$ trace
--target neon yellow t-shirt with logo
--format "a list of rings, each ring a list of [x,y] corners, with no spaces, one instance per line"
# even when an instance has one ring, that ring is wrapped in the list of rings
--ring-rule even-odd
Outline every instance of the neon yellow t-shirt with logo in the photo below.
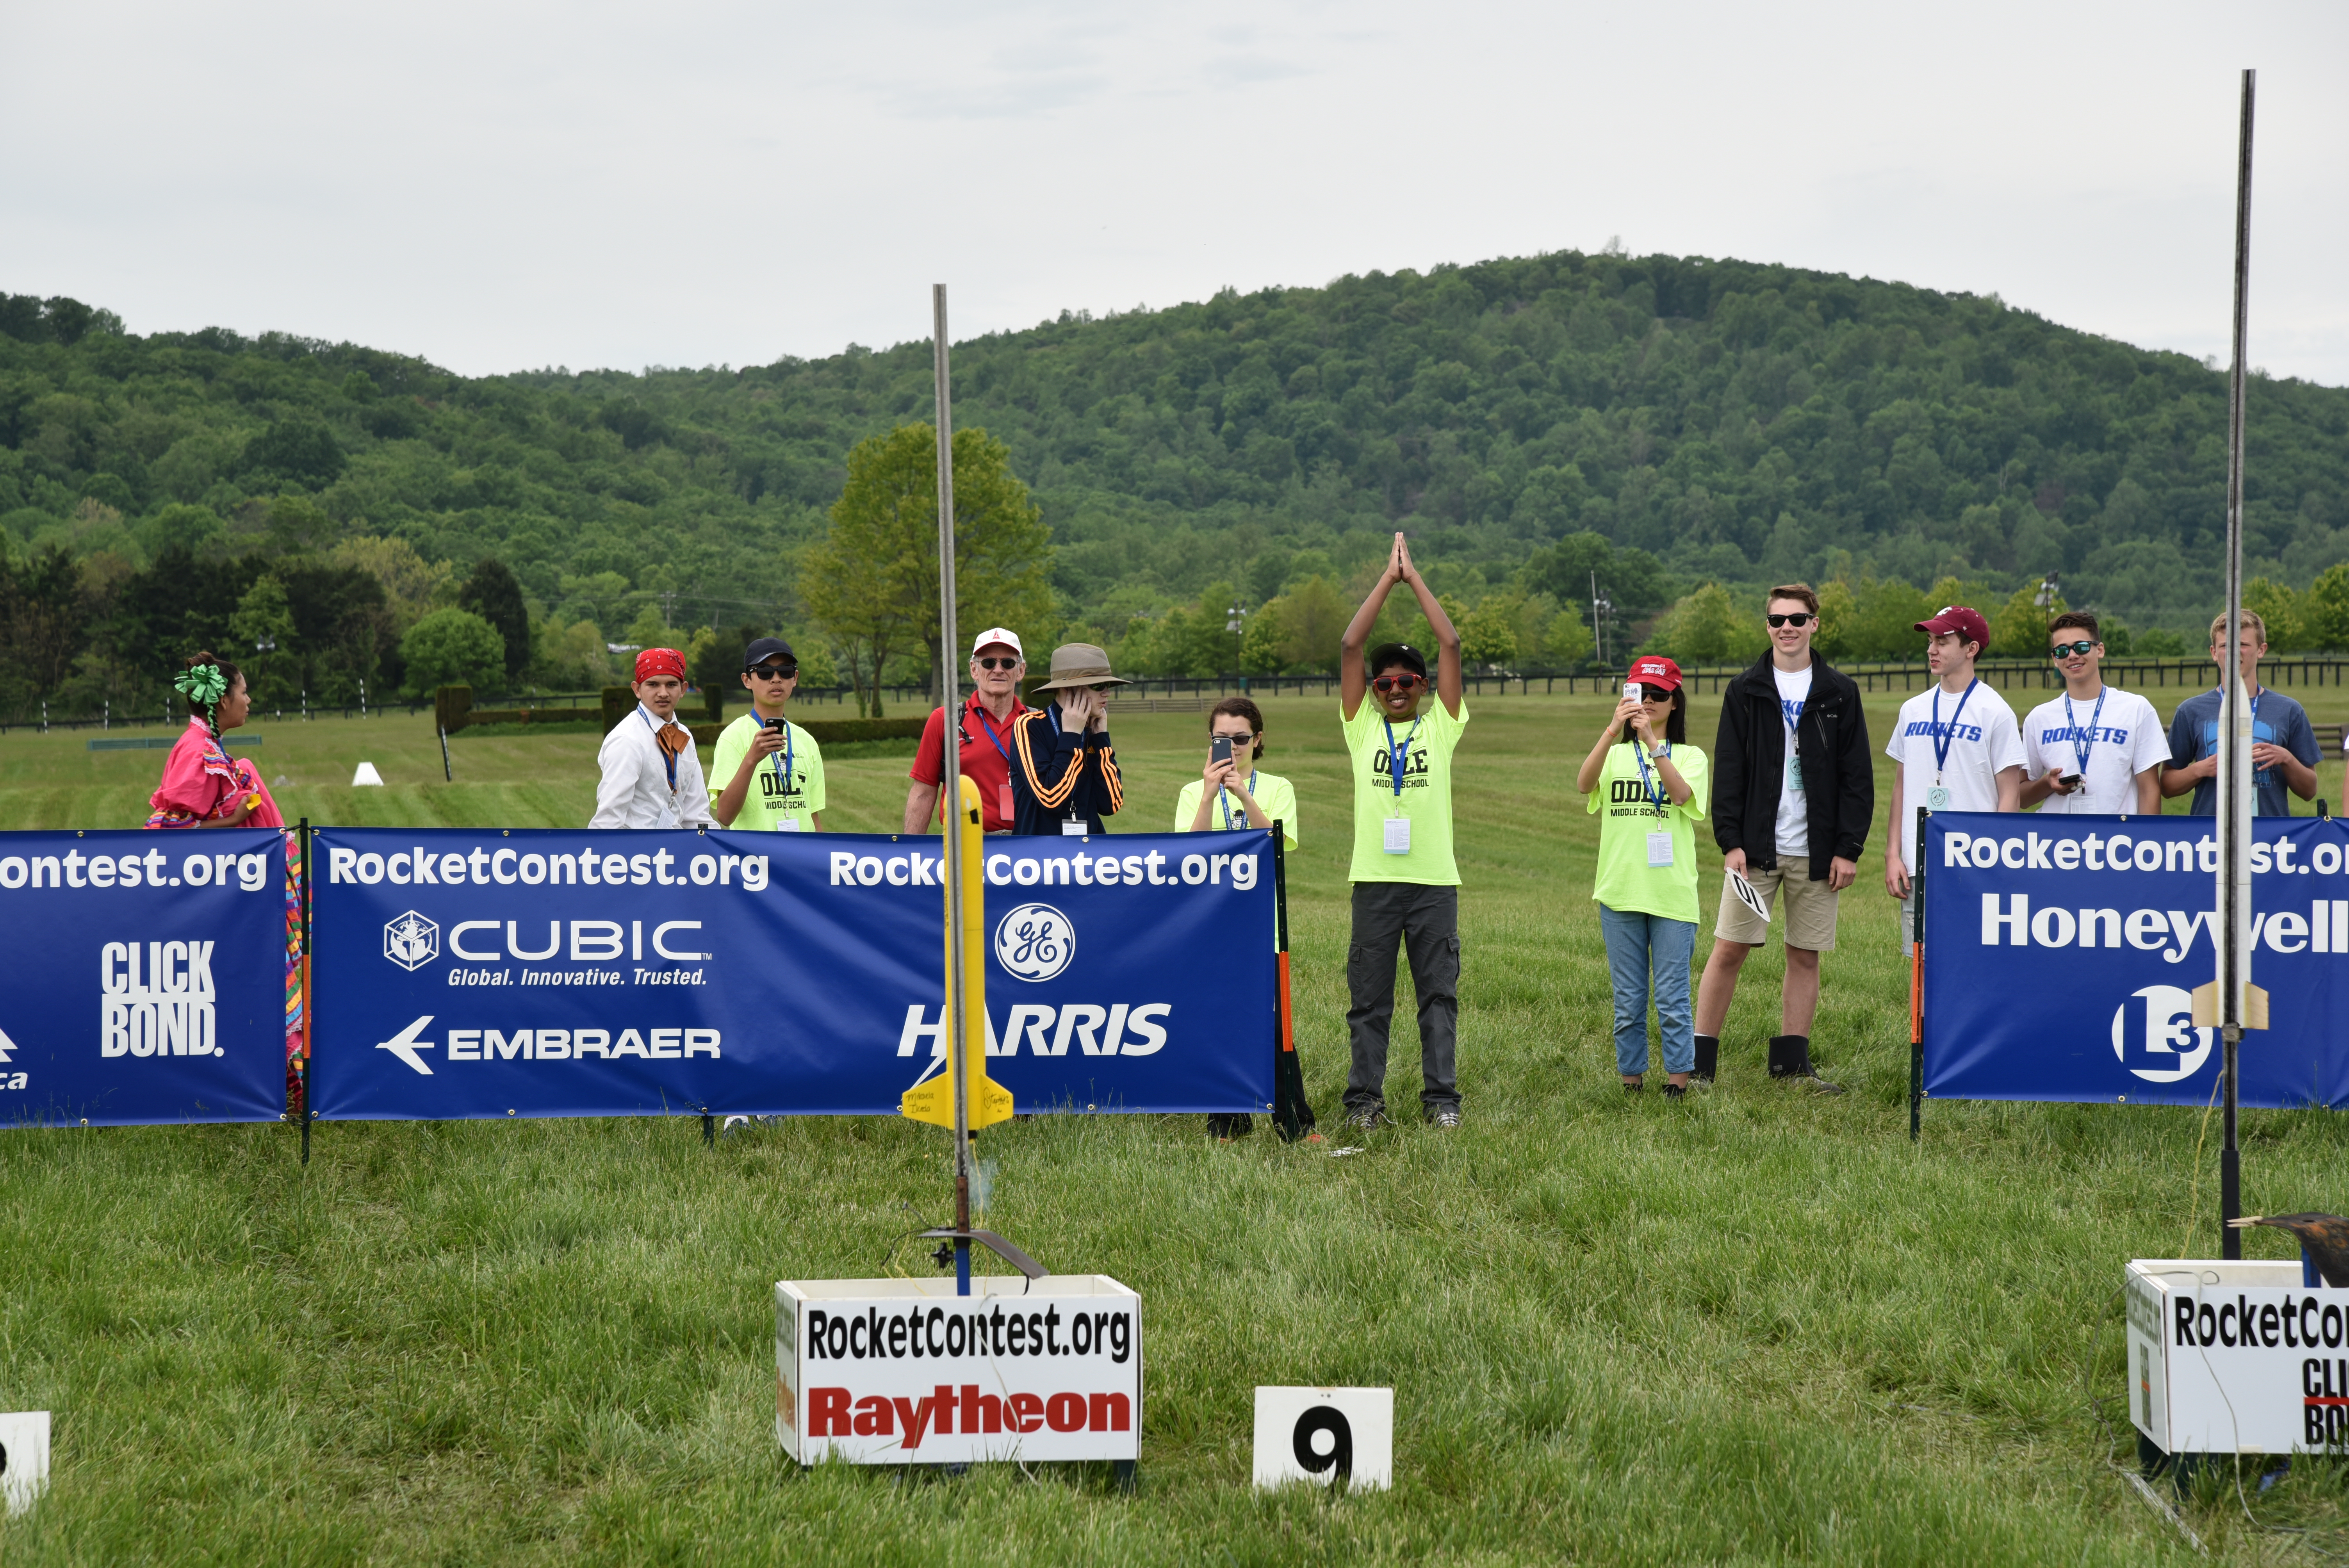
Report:
[[[1452,757],[1470,716],[1464,697],[1456,718],[1432,695],[1416,718],[1391,725],[1372,694],[1366,693],[1353,719],[1341,721],[1353,780],[1354,844],[1349,880],[1458,886],[1460,880],[1454,861],[1451,784]],[[1386,820],[1399,817],[1409,820],[1407,851],[1388,852]],[[1399,793],[1391,774],[1390,733],[1405,758]]]
[[[789,773],[784,775],[785,752],[780,751],[760,764],[747,789],[740,810],[731,825],[735,830],[812,830],[811,816],[825,809],[824,770],[819,745],[802,727],[789,724]],[[754,712],[739,717],[721,733],[716,744],[708,778],[713,804],[731,783],[761,726]]]
[[[1609,749],[1597,786],[1587,797],[1587,811],[1602,815],[1594,900],[1609,909],[1693,923],[1701,917],[1692,824],[1706,817],[1710,765],[1703,751],[1685,743],[1670,747],[1669,757],[1692,792],[1686,802],[1672,805],[1651,759],[1644,780],[1634,743],[1620,743]],[[1669,835],[1669,865],[1653,864],[1662,855],[1651,851],[1651,834]],[[1653,799],[1661,794],[1665,802],[1660,814]]]

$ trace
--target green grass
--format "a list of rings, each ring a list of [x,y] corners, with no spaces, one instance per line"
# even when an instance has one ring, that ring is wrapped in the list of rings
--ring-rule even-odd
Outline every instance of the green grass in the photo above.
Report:
[[[2126,1258],[2214,1251],[2215,1126],[2197,1172],[2198,1112],[2109,1107],[1930,1104],[1921,1146],[1906,1139],[1905,977],[1872,855],[1829,959],[1816,1054],[1853,1092],[1822,1100],[1763,1077],[1781,961],[1771,948],[1749,964],[1713,1093],[1679,1107],[1616,1088],[1590,880],[1594,830],[1569,782],[1600,714],[1595,699],[1483,698],[1461,755],[1464,1130],[1379,1133],[1351,1159],[1257,1137],[1216,1147],[1194,1118],[1041,1118],[989,1132],[994,1223],[1055,1270],[1112,1273],[1144,1295],[1149,1390],[1139,1492],[1119,1494],[1101,1470],[1002,1467],[956,1477],[788,1465],[772,1443],[772,1281],[927,1270],[902,1233],[947,1212],[944,1138],[896,1119],[797,1120],[750,1129],[705,1150],[693,1121],[323,1125],[306,1171],[281,1127],[23,1132],[0,1140],[0,1408],[56,1411],[57,1460],[48,1500],[0,1533],[6,1563],[1285,1562],[2132,1562],[2192,1555],[2105,1464],[2131,1447],[2121,1408],[2087,1404],[2125,1387],[2116,1290]],[[288,816],[361,824],[578,825],[592,804],[594,735],[470,738],[447,784],[427,718],[259,725]],[[1271,703],[1268,765],[1298,781],[1304,845],[1291,863],[1301,1046],[1316,1105],[1333,1121],[1344,1070],[1347,799],[1330,703]],[[1397,1390],[1396,1489],[1386,1495],[1257,1497],[1248,1487],[1251,1387],[1296,1381],[1392,1384]],[[0,824],[128,827],[143,819],[160,753],[88,754],[78,736],[0,739]],[[2187,1514],[2220,1553],[2247,1561],[2349,1547],[2343,1473],[2303,1463],[2251,1511],[2316,1532],[2282,1537],[2246,1522],[2230,1485],[2206,1484]],[[2320,1112],[2244,1117],[2248,1206],[2349,1206],[2341,1121]],[[1121,717],[1133,829],[1161,830],[1201,758],[1204,715]],[[905,758],[843,757],[830,767],[831,827],[886,831],[903,810]],[[1415,1103],[1415,1036],[1401,1022],[1389,1099]],[[347,788],[363,757],[388,787]],[[2254,1232],[2247,1251],[2282,1256],[2284,1239]]]

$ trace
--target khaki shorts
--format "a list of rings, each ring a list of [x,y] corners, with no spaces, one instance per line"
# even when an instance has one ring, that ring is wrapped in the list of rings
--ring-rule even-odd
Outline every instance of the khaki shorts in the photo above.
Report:
[[[1776,871],[1748,870],[1747,879],[1766,907],[1779,913],[1786,944],[1816,952],[1834,951],[1839,893],[1826,882],[1808,880],[1808,855],[1790,856]],[[1724,876],[1715,934],[1718,939],[1755,946],[1766,944],[1769,927],[1730,892]],[[1793,876],[1784,874],[1790,862],[1796,870]],[[1781,911],[1778,900],[1783,890],[1785,903]]]

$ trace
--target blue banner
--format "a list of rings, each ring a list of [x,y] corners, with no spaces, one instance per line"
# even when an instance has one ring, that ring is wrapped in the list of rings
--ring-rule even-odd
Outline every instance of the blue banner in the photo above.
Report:
[[[2189,993],[2215,977],[2217,841],[2213,818],[1951,813],[1929,819],[1925,869],[1924,1082],[1929,1097],[2204,1105],[2211,1102],[2222,1057],[2217,1029],[2191,1025]],[[2243,1035],[2239,1103],[2255,1107],[2349,1104],[2349,1047],[2344,1047],[2341,1005],[2349,998],[2349,833],[2334,820],[2255,818],[2252,853],[2253,950],[2250,979],[2269,994],[2270,1027]]]
[[[313,837],[314,1096],[321,1118],[401,1119],[709,1113],[895,1114],[903,1092],[942,1068],[943,854],[937,838],[728,831],[407,830],[320,829]],[[989,1075],[1012,1091],[1017,1109],[1169,1112],[1268,1110],[1272,1098],[1274,974],[1271,835],[1253,832],[1091,839],[989,837],[985,845]]]
[[[0,1120],[11,1125],[105,1125],[275,1120],[285,1112],[287,945],[286,842],[274,830],[0,833],[0,943],[11,955],[10,982],[0,995]]]

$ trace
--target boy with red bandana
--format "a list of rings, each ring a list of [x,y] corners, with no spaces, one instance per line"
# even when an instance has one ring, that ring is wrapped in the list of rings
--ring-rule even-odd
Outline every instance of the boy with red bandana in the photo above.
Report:
[[[605,735],[598,758],[602,776],[589,828],[667,829],[715,826],[704,778],[689,732],[675,720],[675,708],[685,689],[686,665],[682,654],[674,649],[650,648],[640,651],[636,661],[634,688],[640,706]]]

